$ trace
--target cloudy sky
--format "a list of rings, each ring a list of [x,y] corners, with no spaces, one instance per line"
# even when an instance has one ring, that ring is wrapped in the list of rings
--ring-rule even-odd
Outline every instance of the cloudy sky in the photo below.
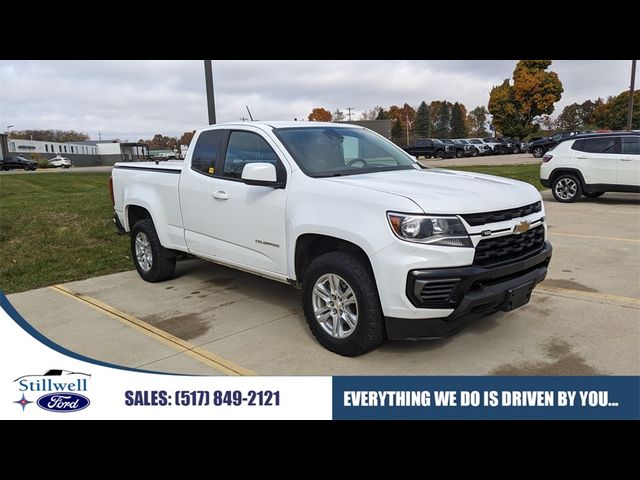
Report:
[[[13,129],[71,129],[88,133],[95,140],[101,131],[102,139],[117,138],[133,141],[158,133],[174,136],[207,124],[203,61],[4,61],[0,60],[0,131],[5,131],[8,125],[14,125]],[[246,104],[256,119],[288,120],[305,118],[314,106],[322,106],[333,111],[353,106],[355,117],[376,105],[409,104],[416,106],[422,101],[441,100],[460,101],[470,109],[478,105],[486,105],[490,89],[511,75],[517,61],[213,61],[218,122],[235,121],[247,116]],[[565,89],[562,100],[556,106],[556,115],[566,105],[577,101],[617,94],[629,87],[631,61],[581,61],[554,61],[551,68],[558,73]]]

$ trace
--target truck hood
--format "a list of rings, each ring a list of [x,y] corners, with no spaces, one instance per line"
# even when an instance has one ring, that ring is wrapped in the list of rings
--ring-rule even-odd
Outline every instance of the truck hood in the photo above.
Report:
[[[328,181],[402,196],[414,201],[425,213],[436,214],[455,214],[478,213],[521,207],[541,200],[540,194],[531,184],[496,176],[439,169],[424,169],[422,170],[406,170],[383,172],[328,178]]]

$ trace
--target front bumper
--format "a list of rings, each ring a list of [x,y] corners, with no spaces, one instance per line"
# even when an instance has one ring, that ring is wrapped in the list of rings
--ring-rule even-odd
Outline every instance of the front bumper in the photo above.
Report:
[[[408,273],[406,295],[417,308],[433,308],[426,305],[421,305],[418,296],[419,289],[426,283],[432,282],[456,280],[456,285],[446,302],[453,310],[447,317],[441,318],[414,319],[385,317],[387,336],[391,340],[429,338],[441,338],[452,334],[463,328],[471,319],[497,311],[509,311],[527,303],[534,287],[546,277],[548,265],[552,255],[552,248],[550,242],[545,242],[543,249],[538,253],[528,258],[507,265],[490,268],[470,266],[466,267],[423,270],[415,270]],[[446,308],[446,305],[434,305],[435,308]]]

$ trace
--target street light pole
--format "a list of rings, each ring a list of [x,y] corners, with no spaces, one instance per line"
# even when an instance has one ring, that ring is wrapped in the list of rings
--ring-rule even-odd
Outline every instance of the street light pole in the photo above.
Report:
[[[632,127],[633,108],[634,100],[635,78],[636,64],[636,60],[632,60],[631,78],[629,102],[628,113],[627,130],[631,131]]]
[[[10,132],[8,131],[13,127],[15,126],[13,125],[10,125],[6,126],[6,128],[7,135],[8,137]]]
[[[408,114],[405,115],[406,119],[406,123],[407,141],[407,147],[409,144],[409,128],[410,124],[408,116]]]
[[[213,77],[212,68],[212,60],[204,60],[205,76],[206,89],[209,124],[211,125],[216,124],[215,104],[214,97]]]

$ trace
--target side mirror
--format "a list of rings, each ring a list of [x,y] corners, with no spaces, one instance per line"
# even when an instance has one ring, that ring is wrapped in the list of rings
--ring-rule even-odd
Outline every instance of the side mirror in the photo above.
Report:
[[[275,167],[273,164],[264,162],[265,163],[249,163],[244,166],[241,177],[243,182],[248,185],[263,186],[275,188],[281,187],[281,184],[277,180],[277,175]]]

